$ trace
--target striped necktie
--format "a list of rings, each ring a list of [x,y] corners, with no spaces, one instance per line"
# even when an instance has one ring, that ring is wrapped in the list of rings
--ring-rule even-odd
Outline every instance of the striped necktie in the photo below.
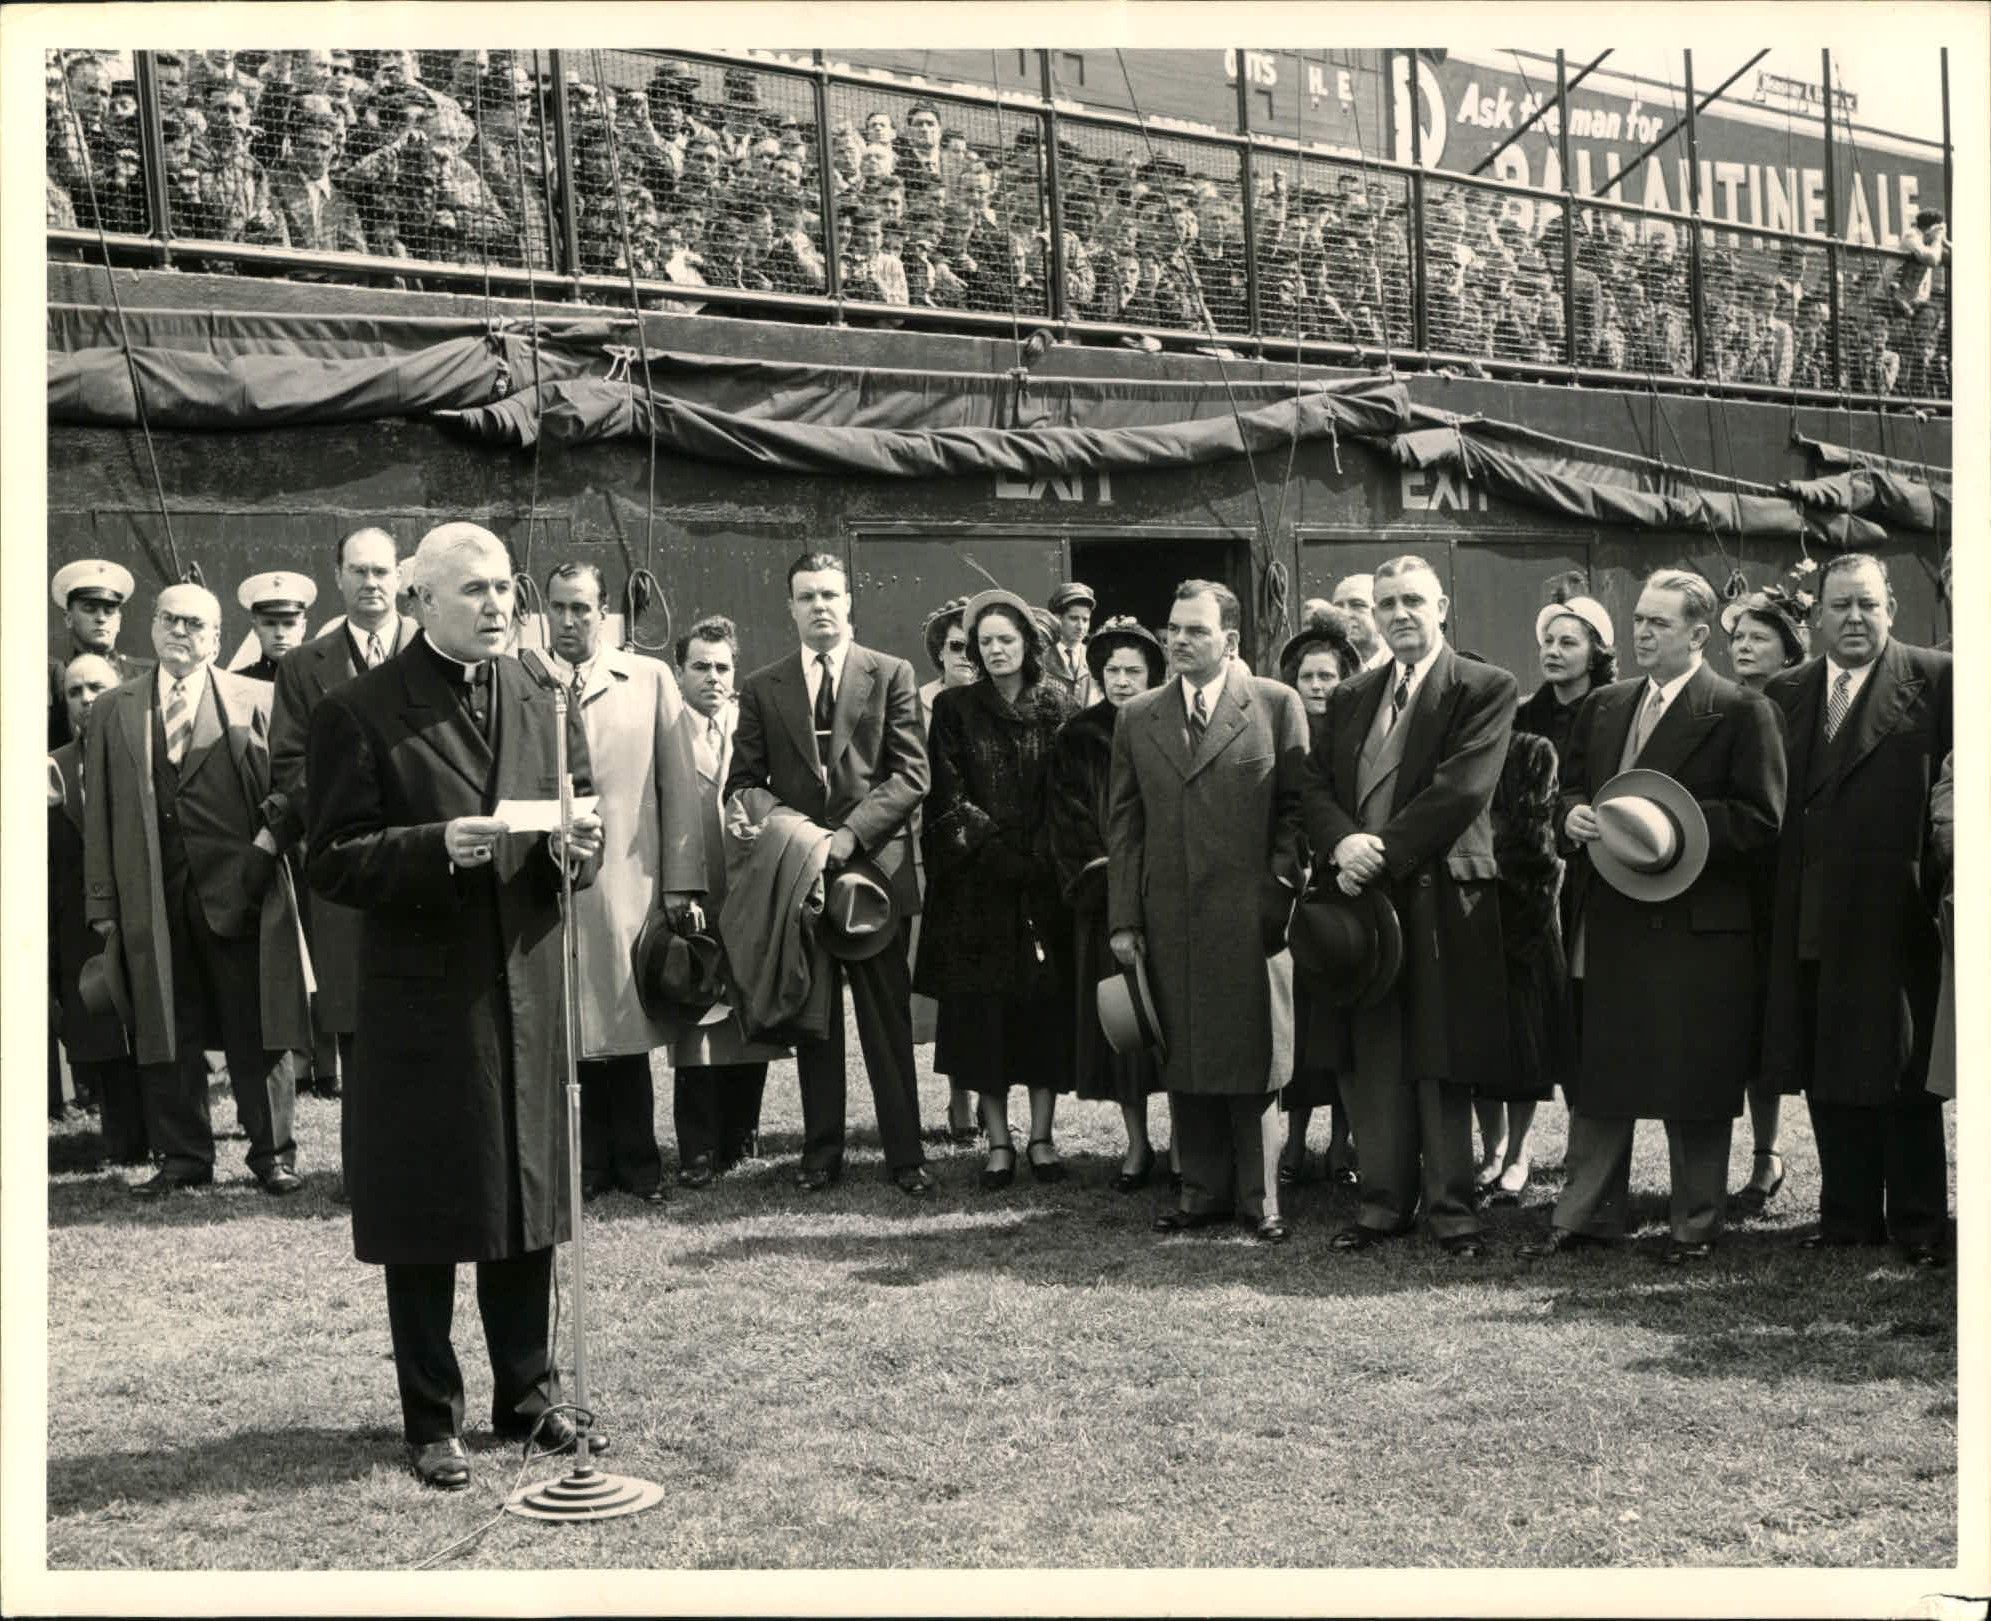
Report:
[[[1828,741],[1834,738],[1845,717],[1851,702],[1850,690],[1853,672],[1846,670],[1838,674],[1833,684],[1828,700],[1825,721],[1825,730]]]
[[[190,742],[192,727],[191,705],[186,690],[186,677],[172,682],[164,710],[163,721],[166,737],[167,760],[176,768],[182,763]]]
[[[384,659],[384,650],[377,633],[369,633],[365,655],[366,666],[370,669],[378,666]]]
[[[1400,664],[1401,676],[1392,694],[1389,718],[1385,731],[1385,735],[1393,731],[1401,719],[1409,701],[1409,690],[1413,666]]]
[[[1192,709],[1189,720],[1191,753],[1199,750],[1207,729],[1208,715],[1204,691],[1201,687],[1194,689]]]

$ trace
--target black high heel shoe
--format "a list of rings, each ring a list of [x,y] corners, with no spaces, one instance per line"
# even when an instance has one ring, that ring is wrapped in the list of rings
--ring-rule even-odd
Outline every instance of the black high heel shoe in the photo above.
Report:
[[[1050,1184],[1064,1181],[1067,1175],[1066,1168],[1061,1161],[1055,1159],[1048,1162],[1038,1162],[1028,1151],[1039,1145],[1055,1150],[1052,1140],[1049,1136],[1041,1138],[1031,1138],[1026,1145],[1025,1157],[1034,1179],[1041,1183]]]
[[[1152,1179],[1158,1160],[1157,1154],[1150,1148],[1144,1161],[1137,1171],[1129,1171],[1123,1167],[1114,1178],[1111,1185],[1114,1191],[1121,1193],[1130,1193],[1145,1187]]]
[[[1737,1192],[1731,1201],[1739,1213],[1749,1216],[1760,1216],[1780,1191],[1785,1181],[1786,1171],[1784,1156],[1780,1152],[1759,1150],[1753,1156],[1756,1161],[1775,1160],[1777,1164],[1777,1175],[1767,1187],[1758,1187],[1753,1180]]]
[[[992,1145],[988,1151],[988,1159],[979,1175],[979,1185],[984,1191],[997,1191],[1009,1187],[1014,1181],[1017,1154],[1011,1144]],[[997,1155],[1007,1155],[1007,1164],[998,1169],[995,1164]]]

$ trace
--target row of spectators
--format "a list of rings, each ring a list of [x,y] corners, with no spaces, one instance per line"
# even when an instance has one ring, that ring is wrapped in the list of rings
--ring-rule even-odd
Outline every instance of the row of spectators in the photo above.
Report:
[[[716,87],[683,64],[665,59],[636,87],[535,75],[528,52],[311,50],[154,52],[170,228],[177,237],[443,263],[555,269],[564,219],[551,96],[564,95],[573,140],[575,256],[583,273],[636,276],[649,306],[696,310],[701,301],[654,284],[820,295],[829,289],[817,125],[806,85],[729,66]],[[827,133],[840,290],[852,301],[1033,316],[1052,313],[1053,258],[1040,124],[1032,115],[897,98]],[[1251,333],[1242,192],[1229,152],[1072,126],[1058,140],[1065,312],[1082,319],[1220,337]],[[1832,377],[1823,250],[1788,245],[1778,260],[1704,239],[1706,372],[1728,382],[1945,396],[1948,241],[1941,215],[1926,210],[1902,236],[1903,254],[1844,254],[1840,277],[1842,380]],[[1347,343],[1375,359],[1415,343],[1410,205],[1402,178],[1357,167],[1265,158],[1253,199],[1261,333]],[[1427,190],[1427,346],[1465,362],[1566,363],[1563,218],[1507,197],[1434,178]],[[1688,254],[1671,224],[1584,209],[1574,238],[1574,361],[1579,367],[1683,377],[1695,374]],[[149,232],[136,85],[112,59],[72,52],[48,62],[48,223]],[[316,269],[314,277],[421,285],[420,276],[367,278]]]

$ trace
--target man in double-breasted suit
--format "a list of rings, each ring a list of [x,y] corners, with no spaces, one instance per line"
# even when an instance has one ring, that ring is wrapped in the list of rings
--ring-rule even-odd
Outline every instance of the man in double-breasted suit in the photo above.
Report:
[[[1334,689],[1315,730],[1307,777],[1306,828],[1317,868],[1331,866],[1344,893],[1385,884],[1401,921],[1404,962],[1395,986],[1372,1008],[1350,1010],[1343,1022],[1338,1078],[1362,1159],[1359,1218],[1332,1240],[1337,1249],[1356,1251],[1410,1229],[1421,1205],[1431,1232],[1448,1253],[1472,1259],[1484,1254],[1473,1198],[1472,1103],[1475,1085],[1501,1092],[1510,1066],[1503,953],[1489,808],[1506,754],[1517,698],[1516,682],[1506,671],[1458,656],[1441,632],[1449,605],[1431,566],[1413,555],[1382,563],[1373,576],[1373,621],[1391,656]]]
[[[129,1038],[116,1014],[93,1012],[83,1001],[78,984],[83,966],[107,944],[89,925],[85,897],[84,742],[97,701],[120,683],[117,669],[100,654],[85,654],[71,661],[64,675],[64,688],[71,739],[50,754],[49,859],[48,911],[51,1021],[50,1115],[61,1115],[60,1078],[53,1047],[59,1034],[79,1100],[93,1096],[99,1106],[105,1156],[115,1164],[144,1164],[147,1154],[140,1073],[132,1057]]]
[[[404,1430],[417,1476],[445,1490],[467,1487],[462,1377],[449,1339],[457,1262],[472,1262],[494,1378],[492,1421],[500,1435],[571,1448],[576,1430],[548,1407],[559,1400],[548,1335],[552,1248],[567,1232],[560,861],[574,861],[578,886],[591,882],[601,842],[599,818],[577,817],[568,836],[511,831],[492,814],[501,801],[556,799],[557,714],[552,694],[503,651],[512,636],[513,565],[501,541],[475,524],[449,523],[428,532],[413,560],[426,629],[390,660],[327,693],[313,714],[308,743],[309,874],[318,893],[362,913],[355,1061],[346,1089],[347,1171],[356,1258],[383,1267]],[[585,784],[585,759],[571,762],[579,791]]]
[[[689,1188],[703,1187],[757,1151],[760,1110],[769,1060],[787,1055],[786,1048],[749,1038],[736,1009],[730,1017],[687,1025],[672,1042],[674,1126],[679,1154],[678,1181]],[[731,763],[738,716],[736,689],[738,657],[737,630],[731,619],[714,615],[697,621],[679,640],[676,653],[685,702],[679,724],[688,739],[699,784],[706,870],[703,906],[707,930],[716,936],[727,887],[722,795]]]
[[[1666,568],[1648,578],[1633,614],[1633,651],[1642,675],[1590,693],[1576,716],[1562,773],[1558,823],[1577,844],[1594,847],[1601,833],[1594,797],[1613,778],[1634,767],[1671,777],[1697,801],[1708,828],[1708,859],[1690,885],[1671,898],[1642,900],[1619,891],[1586,861],[1572,863],[1578,959],[1585,986],[1581,1060],[1572,1098],[1565,1187],[1539,1254],[1623,1237],[1635,1127],[1640,1118],[1664,1121],[1671,1159],[1671,1239],[1663,1258],[1672,1264],[1707,1258],[1721,1229],[1732,1124],[1756,1067],[1759,978],[1751,898],[1754,857],[1774,841],[1785,808],[1785,756],[1775,712],[1764,698],[1716,674],[1702,659],[1718,606],[1712,587],[1698,574]]]
[[[840,557],[812,551],[797,558],[788,572],[789,606],[802,646],[748,677],[741,692],[725,799],[757,786],[835,833],[828,854],[832,869],[861,855],[876,865],[890,888],[897,917],[909,921],[920,905],[907,826],[929,787],[929,773],[916,677],[908,662],[860,646],[851,639],[848,579]],[[846,964],[822,953],[820,971],[848,980],[889,1173],[902,1192],[919,1197],[932,1189],[920,1142],[910,1014],[910,977],[904,950],[895,948]],[[844,1144],[845,1060],[840,988],[832,988],[836,1014],[826,1039],[801,1043],[797,1053],[805,1128],[804,1153],[795,1182],[805,1191],[822,1191],[841,1177]],[[737,836],[752,836],[739,816],[728,817]]]
[[[214,1143],[208,1109],[206,1048],[224,1050],[253,1175],[269,1193],[294,1192],[293,1085],[284,1053],[310,1039],[305,967],[292,890],[269,824],[269,686],[213,668],[221,621],[219,601],[200,585],[177,584],[160,593],[152,627],[158,673],[130,681],[99,699],[89,727],[84,768],[86,909],[91,923],[122,954],[133,1003],[135,1055],[141,1066],[147,1136],[162,1168],[132,1191],[147,1198],[213,1180]]]
[[[286,655],[276,666],[270,748],[275,805],[272,826],[280,847],[301,856],[310,796],[306,764],[310,719],[328,692],[394,656],[416,637],[418,626],[394,612],[399,560],[396,540],[384,530],[367,526],[342,537],[335,551],[336,578],[345,609],[343,622]],[[350,1072],[356,1015],[360,912],[309,891],[308,870],[303,908],[317,982],[313,1005],[313,1079],[320,1096],[336,1095],[341,1074]]]
[[[700,793],[681,719],[684,707],[670,667],[656,659],[604,644],[604,578],[593,563],[577,562],[554,568],[543,591],[552,648],[545,663],[570,694],[569,716],[588,754],[605,842],[597,879],[575,904],[581,970],[576,992],[582,1097],[582,1171],[584,1196],[593,1199],[617,1184],[650,1203],[664,1203],[663,1167],[655,1136],[651,1052],[669,1042],[675,1031],[645,1010],[631,970],[631,949],[652,911],[679,916],[706,887]]]
[[[1812,1245],[1897,1243],[1917,1266],[1942,1265],[1947,1233],[1946,1163],[1940,1100],[1925,1090],[1941,977],[1939,863],[1929,859],[1929,800],[1953,738],[1953,665],[1948,654],[1904,645],[1891,636],[1894,602],[1883,563],[1864,554],[1844,554],[1824,565],[1815,613],[1822,657],[1771,681],[1766,694],[1784,715],[1790,770],[1790,805],[1778,849],[1765,1040],[1766,1071],[1783,1089],[1807,1091],[1821,1167],[1821,1225]]]
[[[1166,632],[1171,680],[1128,701],[1114,730],[1107,817],[1109,942],[1122,964],[1144,955],[1166,1050],[1163,1075],[1179,1140],[1181,1201],[1155,1219],[1157,1231],[1172,1232],[1243,1218],[1264,1242],[1282,1243],[1288,1234],[1277,1197],[1278,1125],[1268,958],[1278,954],[1304,869],[1299,812],[1308,724],[1297,694],[1280,684],[1249,675],[1235,658],[1242,616],[1236,595],[1217,582],[1191,579],[1179,585]]]

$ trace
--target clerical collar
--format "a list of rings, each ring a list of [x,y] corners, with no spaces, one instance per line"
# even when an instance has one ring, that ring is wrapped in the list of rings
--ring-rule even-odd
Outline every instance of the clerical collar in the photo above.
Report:
[[[421,644],[433,657],[448,677],[458,684],[469,685],[475,680],[478,669],[490,661],[479,661],[475,663],[467,663],[443,652],[424,634],[421,639]]]

